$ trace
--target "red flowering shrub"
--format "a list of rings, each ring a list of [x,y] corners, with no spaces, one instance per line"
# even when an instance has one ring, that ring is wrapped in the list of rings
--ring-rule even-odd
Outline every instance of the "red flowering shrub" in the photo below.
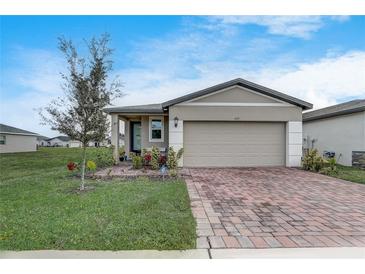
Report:
[[[151,161],[152,157],[150,153],[149,152],[145,154],[144,156],[144,160],[147,164],[148,163]]]
[[[75,170],[77,168],[77,164],[73,162],[69,162],[67,165],[68,170],[71,171]]]
[[[164,155],[160,155],[159,158],[159,164],[162,165],[166,164],[166,156]]]

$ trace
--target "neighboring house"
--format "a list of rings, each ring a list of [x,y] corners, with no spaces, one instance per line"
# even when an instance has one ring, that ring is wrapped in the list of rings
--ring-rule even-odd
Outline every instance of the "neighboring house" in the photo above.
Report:
[[[0,124],[0,153],[26,152],[36,151],[37,147],[37,138],[38,134],[17,128],[8,125]]]
[[[125,135],[121,133],[118,135],[120,136],[119,139],[119,147],[124,147],[125,145]],[[106,140],[106,143],[108,147],[112,144],[111,140],[111,136],[108,136]]]
[[[101,142],[95,141],[91,141],[88,143],[88,147],[107,147],[111,144],[110,143],[108,139],[107,137],[105,140]]]
[[[88,147],[109,147],[111,145],[110,138],[108,138],[101,142],[94,141],[90,141],[88,144]],[[69,146],[70,147],[78,147],[78,148],[82,147],[82,145],[80,141],[75,140],[71,140]],[[121,146],[124,145],[124,140],[120,139],[119,145]]]
[[[58,137],[54,137],[47,140],[48,143],[47,146],[54,147],[69,147],[70,145],[70,137],[66,136],[56,136]]]
[[[70,140],[69,145],[70,148],[78,148],[82,147],[81,142],[76,140]]]
[[[39,147],[44,147],[48,145],[47,139],[48,141],[49,137],[38,135],[37,138],[37,143]]]
[[[309,112],[303,114],[303,128],[304,148],[317,148],[321,154],[325,151],[335,152],[335,156],[340,164],[348,166],[355,165],[359,165],[362,160],[365,167],[365,100],[354,100],[352,101],[340,104]]]
[[[87,146],[88,147],[103,147],[107,146],[107,141],[102,142],[90,141]],[[82,147],[82,143],[79,141],[75,140],[71,140],[70,142],[70,146],[68,147],[78,147],[78,148]]]
[[[105,112],[109,113],[112,118],[112,143],[114,147],[114,158],[118,160],[118,140],[120,120],[124,121],[125,147],[127,155],[131,151],[140,152],[143,147],[149,149],[154,145],[158,147],[163,151],[170,146],[177,150],[184,147],[184,154],[178,165],[188,167],[230,167],[253,166],[300,166],[302,153],[302,110],[312,109],[312,104],[274,90],[253,83],[242,79],[236,79],[159,104],[105,108]]]

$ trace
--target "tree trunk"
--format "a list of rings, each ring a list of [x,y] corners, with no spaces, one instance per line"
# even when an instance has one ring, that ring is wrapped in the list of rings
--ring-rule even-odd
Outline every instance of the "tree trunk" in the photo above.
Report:
[[[81,171],[81,183],[80,190],[84,190],[85,188],[85,174],[86,158],[86,146],[87,145],[83,144],[82,162]]]

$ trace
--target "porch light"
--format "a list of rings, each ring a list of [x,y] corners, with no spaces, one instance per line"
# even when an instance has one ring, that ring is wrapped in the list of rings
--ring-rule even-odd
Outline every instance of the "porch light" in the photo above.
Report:
[[[175,128],[177,128],[179,119],[178,118],[176,115],[174,119],[174,124]]]

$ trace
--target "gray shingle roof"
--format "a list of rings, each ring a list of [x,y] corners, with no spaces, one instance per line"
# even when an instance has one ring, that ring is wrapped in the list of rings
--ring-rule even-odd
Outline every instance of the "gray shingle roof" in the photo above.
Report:
[[[250,89],[262,94],[267,95],[280,100],[299,106],[304,109],[312,109],[312,104],[299,99],[268,88],[248,81],[240,78],[238,78],[233,80],[216,85],[211,87],[188,94],[165,102],[161,104],[157,104],[141,105],[134,106],[116,107],[105,108],[104,111],[108,113],[160,113],[158,114],[164,113],[164,109],[176,104],[180,103],[197,98],[204,95],[215,92],[222,89],[237,85]]]
[[[105,108],[104,111],[108,113],[116,113],[114,112],[123,113],[156,113],[160,114],[164,112],[161,104],[150,104],[146,105],[127,106],[117,107],[113,107]]]
[[[6,133],[22,135],[37,135],[37,134],[32,132],[21,129],[14,127],[3,124],[0,124],[0,133]]]
[[[38,142],[39,141],[43,140],[47,140],[50,138],[45,136],[39,135],[37,137]]]
[[[342,115],[354,113],[362,111],[365,111],[365,99],[358,99],[328,107],[308,112],[304,113],[303,114],[303,120],[304,122],[309,121],[327,118]]]

